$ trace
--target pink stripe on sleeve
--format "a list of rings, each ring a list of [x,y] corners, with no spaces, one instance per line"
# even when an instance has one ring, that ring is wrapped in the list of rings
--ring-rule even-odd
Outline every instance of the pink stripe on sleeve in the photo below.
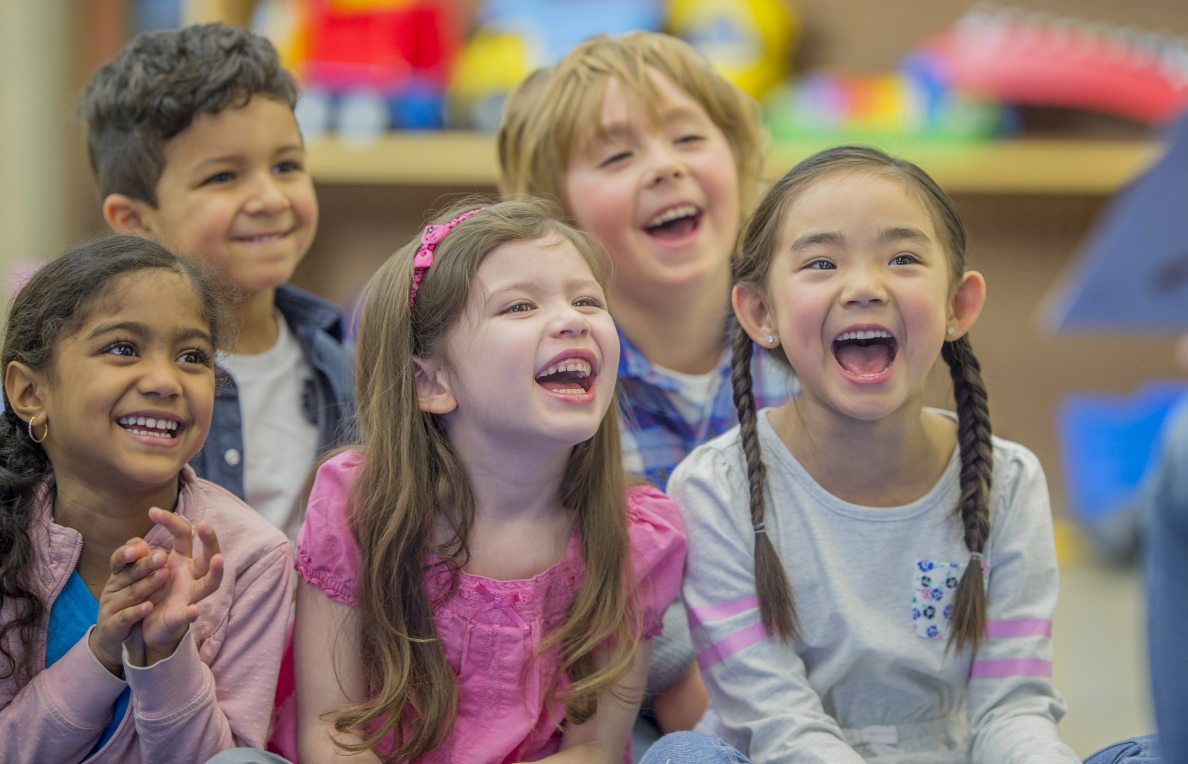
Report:
[[[696,608],[690,608],[687,612],[690,628],[695,629],[706,623],[725,619],[732,616],[758,608],[759,604],[757,595],[730,602]]]
[[[1052,678],[1052,662],[1047,660],[1033,659],[1002,659],[998,660],[976,660],[972,663],[970,679],[985,679],[1004,678],[1018,676],[1030,676]]]
[[[763,624],[759,622],[746,627],[715,644],[700,653],[697,657],[698,666],[702,671],[706,670],[745,648],[765,640],[768,636]]]
[[[986,636],[990,638],[1005,638],[1035,636],[1051,637],[1052,621],[1048,619],[1018,619],[1020,620],[997,621],[986,621]]]

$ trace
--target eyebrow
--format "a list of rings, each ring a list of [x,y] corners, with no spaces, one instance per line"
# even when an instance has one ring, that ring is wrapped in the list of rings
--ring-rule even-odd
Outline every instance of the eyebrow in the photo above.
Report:
[[[88,335],[87,340],[93,340],[105,334],[116,332],[126,332],[141,338],[151,335],[152,329],[148,324],[141,322],[134,322],[128,321],[103,324],[97,327]],[[172,338],[173,343],[178,343],[198,339],[213,345],[213,339],[209,332],[193,327],[188,327],[175,332]]]
[[[518,291],[531,293],[539,287],[539,283],[524,281],[500,285],[489,292],[489,300],[494,298],[504,293]],[[569,279],[564,285],[566,290],[571,290],[576,288],[589,287],[597,288],[601,293],[602,287],[596,280],[587,278]]]
[[[918,229],[913,227],[891,227],[880,232],[879,239],[879,243],[888,243],[900,241],[912,241],[923,244],[932,244],[931,240],[925,233]]]
[[[811,247],[821,245],[841,246],[844,242],[844,236],[839,232],[834,231],[832,232],[822,232],[805,234],[797,238],[790,246],[790,251],[796,253]]]
[[[243,158],[235,153],[207,158],[193,166],[196,171],[200,170],[209,165],[215,165],[229,163],[234,163],[239,161]],[[299,143],[292,143],[277,148],[273,153],[273,157],[292,151],[300,151],[304,150],[304,145]]]

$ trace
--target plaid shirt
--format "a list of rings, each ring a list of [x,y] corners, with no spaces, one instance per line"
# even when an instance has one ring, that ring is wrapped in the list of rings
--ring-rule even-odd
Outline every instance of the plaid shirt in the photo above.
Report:
[[[678,383],[655,368],[633,344],[620,332],[621,353],[618,374],[620,389],[620,426],[625,466],[628,472],[640,475],[663,490],[672,471],[692,449],[725,432],[737,424],[737,415],[733,400],[729,348],[723,355],[718,371],[720,379],[716,392],[705,405],[699,421],[691,424],[680,412],[681,408],[689,409],[689,402],[682,399]],[[752,360],[753,388],[758,409],[780,405],[798,392],[798,384],[794,376],[774,361],[757,347]]]

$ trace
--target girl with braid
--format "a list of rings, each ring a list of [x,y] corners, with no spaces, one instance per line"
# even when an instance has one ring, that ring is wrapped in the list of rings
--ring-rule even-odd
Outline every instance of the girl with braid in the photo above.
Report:
[[[734,270],[733,390],[741,425],[694,451],[676,470],[668,488],[685,515],[689,554],[683,588],[697,659],[712,700],[696,731],[666,737],[647,755],[646,762],[722,761],[859,763],[867,759],[938,763],[1079,762],[1056,730],[1066,704],[1051,682],[1051,625],[1057,597],[1057,566],[1046,482],[1039,462],[1027,448],[992,436],[985,388],[968,335],[985,300],[985,279],[964,265],[965,232],[952,201],[919,167],[868,148],[840,147],[802,161],[772,187],[747,227]],[[756,410],[750,374],[753,343],[797,373],[803,393],[782,407]],[[926,381],[939,355],[952,374],[957,414],[924,407]]]

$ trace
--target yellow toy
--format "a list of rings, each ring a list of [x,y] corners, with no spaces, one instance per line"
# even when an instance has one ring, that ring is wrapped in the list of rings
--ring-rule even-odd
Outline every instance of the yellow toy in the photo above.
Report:
[[[711,61],[721,73],[753,97],[760,98],[788,75],[788,55],[801,25],[791,5],[779,0],[671,0],[669,11],[671,33],[689,42]]]

